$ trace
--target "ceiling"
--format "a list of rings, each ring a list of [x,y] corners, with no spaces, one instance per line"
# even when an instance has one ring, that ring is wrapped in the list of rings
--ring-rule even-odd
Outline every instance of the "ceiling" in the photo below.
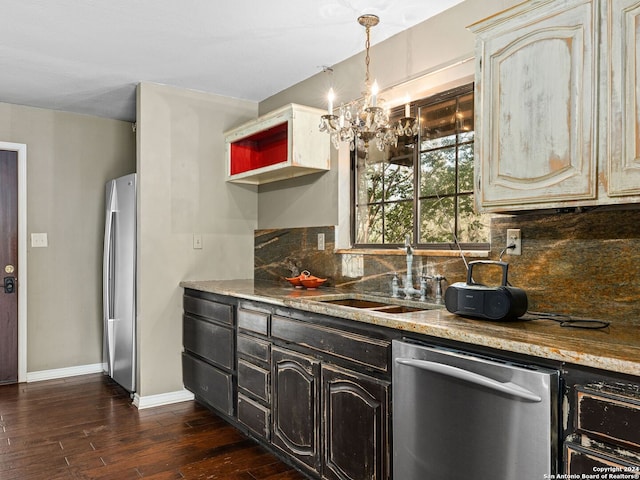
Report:
[[[106,0],[0,0],[3,22],[0,32],[0,102],[33,106],[131,121],[135,121],[135,86],[143,80],[255,101],[260,101],[364,50],[364,29],[356,21],[363,12],[377,14],[382,21],[371,32],[372,45],[451,7],[463,0]]]

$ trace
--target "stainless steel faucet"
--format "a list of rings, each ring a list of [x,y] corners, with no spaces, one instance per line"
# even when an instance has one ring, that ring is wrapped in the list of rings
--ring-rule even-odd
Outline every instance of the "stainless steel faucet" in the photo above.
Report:
[[[406,258],[407,272],[402,286],[400,286],[400,281],[397,273],[394,273],[391,286],[393,298],[400,298],[400,292],[404,293],[404,298],[409,299],[414,295],[419,295],[421,301],[426,301],[427,285],[427,280],[434,280],[434,291],[435,303],[443,303],[443,294],[442,281],[447,279],[441,274],[430,275],[420,274],[419,289],[414,288],[413,283],[413,249],[410,243],[410,238],[408,234],[405,238],[405,244],[403,248],[406,250]]]
[[[447,281],[445,277],[439,274],[437,274],[431,277],[430,277],[435,283],[435,299],[436,303],[442,303],[443,297],[442,282],[443,280]]]
[[[413,249],[410,243],[410,238],[408,234],[405,238],[405,243],[407,272],[402,287],[399,286],[398,277],[395,273],[392,283],[392,297],[397,298],[399,297],[399,292],[403,292],[406,299],[410,299],[414,295],[420,295],[420,300],[426,300],[426,280],[423,276],[420,280],[420,288],[418,289],[414,288],[413,283]]]

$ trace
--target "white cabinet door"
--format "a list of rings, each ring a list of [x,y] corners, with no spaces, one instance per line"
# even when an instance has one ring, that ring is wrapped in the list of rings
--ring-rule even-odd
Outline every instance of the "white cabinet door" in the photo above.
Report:
[[[596,108],[597,63],[595,50],[598,28],[593,26],[598,14],[591,1],[573,1],[529,2],[471,27],[478,35],[476,86],[476,202],[481,211],[495,211],[549,208],[574,200],[594,199],[597,195]]]
[[[608,74],[609,88],[602,91],[611,93],[605,99],[609,100],[608,143],[608,196],[640,195],[640,84],[638,80],[640,74],[640,2],[629,0],[614,0],[609,3],[609,13],[610,42],[609,49],[602,53],[610,55]]]

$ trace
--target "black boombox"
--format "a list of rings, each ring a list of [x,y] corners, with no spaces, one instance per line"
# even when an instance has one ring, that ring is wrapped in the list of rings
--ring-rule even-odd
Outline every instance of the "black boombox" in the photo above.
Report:
[[[469,261],[466,283],[458,282],[449,286],[445,293],[445,305],[448,312],[467,317],[474,317],[497,321],[510,320],[516,319],[525,314],[528,308],[527,296],[524,290],[507,285],[508,263],[502,261]],[[502,285],[493,287],[475,283],[472,278],[473,265],[484,264],[501,266],[503,270],[502,279]]]

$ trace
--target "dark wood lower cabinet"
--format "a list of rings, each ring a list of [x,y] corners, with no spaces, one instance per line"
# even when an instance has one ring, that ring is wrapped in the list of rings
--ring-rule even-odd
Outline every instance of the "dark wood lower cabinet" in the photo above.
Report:
[[[391,476],[391,341],[401,335],[393,330],[275,305],[186,289],[184,299],[183,336],[183,377],[185,387],[193,392],[199,401],[223,414],[227,420],[289,461],[312,478],[327,480],[389,480]],[[562,377],[564,384],[563,413],[566,423],[558,427],[556,441],[563,441],[561,474],[585,478],[640,478],[640,382],[637,377],[564,364]]]
[[[312,357],[274,346],[272,350],[272,412],[273,420],[272,443],[296,460],[315,471],[319,471],[319,434],[320,430],[319,413],[319,392],[320,362]]]
[[[233,300],[225,297],[187,289],[183,298],[183,340],[182,369],[184,386],[193,393],[200,402],[230,417],[234,415],[235,406],[234,402],[235,388],[234,380],[235,366],[235,321]]]
[[[271,343],[269,339],[271,309],[267,306],[257,305],[252,302],[240,301],[237,310],[237,331],[236,342],[237,364],[237,420],[255,436],[265,443],[271,442],[271,381],[270,377],[271,353]]]
[[[604,372],[584,372],[579,369],[569,369],[565,376],[568,388],[570,426],[564,445],[566,473],[581,478],[640,479],[640,385],[626,377],[617,378]]]
[[[362,479],[379,480],[387,478],[389,440],[387,424],[389,389],[391,383],[329,365],[323,365],[321,373],[322,380],[323,400],[324,445],[323,452],[323,478],[334,480],[358,480]]]
[[[197,400],[228,416],[229,420],[254,438],[278,451],[311,477],[329,480],[388,480],[390,475],[390,371],[389,367],[391,339],[386,329],[354,326],[335,318],[275,307],[265,304],[187,290],[184,297],[183,336],[183,378],[185,387],[195,393]]]

